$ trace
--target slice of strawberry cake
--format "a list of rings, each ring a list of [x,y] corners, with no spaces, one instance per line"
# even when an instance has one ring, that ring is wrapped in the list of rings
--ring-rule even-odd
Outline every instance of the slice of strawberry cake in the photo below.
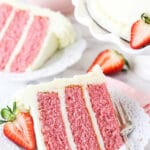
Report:
[[[121,135],[114,108],[108,91],[106,87],[105,82],[104,76],[101,70],[98,66],[95,66],[92,71],[84,75],[74,76],[76,77],[65,79],[57,79],[49,83],[40,84],[38,85],[30,86],[16,96],[17,103],[18,107],[22,108],[29,109],[32,116],[33,117],[36,140],[38,150],[49,150],[53,149],[58,150],[118,150],[122,146],[123,142]]]
[[[19,3],[15,1],[0,0],[0,58],[0,71],[20,72],[31,71],[37,69],[43,65],[57,50],[63,48],[67,46],[73,42],[75,38],[75,34],[72,26],[70,22],[61,14],[44,8],[40,8]]]

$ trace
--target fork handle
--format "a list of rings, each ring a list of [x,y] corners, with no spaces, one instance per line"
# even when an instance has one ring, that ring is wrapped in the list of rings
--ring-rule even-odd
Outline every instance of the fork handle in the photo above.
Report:
[[[125,134],[121,135],[123,136],[123,139],[125,143],[126,149],[127,150],[131,150],[131,148],[128,138],[129,137]]]

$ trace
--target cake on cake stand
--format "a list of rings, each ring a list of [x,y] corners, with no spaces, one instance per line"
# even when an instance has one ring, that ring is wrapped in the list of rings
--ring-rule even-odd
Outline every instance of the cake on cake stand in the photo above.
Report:
[[[88,27],[90,31],[93,36],[94,37],[102,42],[109,42],[115,44],[118,49],[119,50],[123,53],[125,53],[129,58],[131,62],[133,71],[139,76],[143,78],[145,80],[150,81],[150,45],[142,48],[139,50],[134,50],[130,47],[129,42],[121,38],[113,33],[111,33],[104,28],[93,18],[88,9],[87,5],[88,1],[84,0],[72,0],[73,3],[75,7],[75,17],[77,20],[79,22],[84,25]]]

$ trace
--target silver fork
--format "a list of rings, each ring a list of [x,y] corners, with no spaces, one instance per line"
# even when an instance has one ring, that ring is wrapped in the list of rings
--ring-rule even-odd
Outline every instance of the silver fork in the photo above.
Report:
[[[118,117],[118,121],[120,126],[121,134],[125,143],[126,147],[127,150],[131,150],[131,148],[130,144],[128,140],[128,135],[133,132],[134,128],[134,126],[130,118],[126,112],[121,102],[120,101],[118,102],[113,103],[115,104],[116,112]]]

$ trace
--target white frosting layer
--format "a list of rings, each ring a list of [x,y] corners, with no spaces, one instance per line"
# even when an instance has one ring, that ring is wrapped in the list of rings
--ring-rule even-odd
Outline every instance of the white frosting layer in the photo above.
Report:
[[[97,137],[100,149],[101,150],[105,150],[104,144],[101,133],[100,132],[97,122],[96,115],[93,110],[89,95],[87,90],[87,86],[83,86],[84,95],[86,106],[89,112],[93,126],[95,133]]]
[[[36,15],[39,16],[48,17],[49,19],[49,27],[47,32],[47,36],[46,36],[42,47],[37,57],[34,61],[26,70],[27,71],[31,71],[37,69],[43,65],[47,59],[51,57],[57,49],[61,49],[66,47],[75,41],[75,33],[72,25],[66,17],[57,12],[54,12],[48,9],[42,8],[36,6],[32,6],[24,4],[19,3],[14,0],[11,1],[7,0],[0,0],[0,4],[1,3],[3,2],[13,6],[15,10],[16,9],[19,9],[29,11],[31,15],[26,28],[14,51],[9,61],[5,70],[9,71],[10,69],[11,64],[15,58],[16,55],[21,51],[21,47],[23,44],[25,40],[25,38],[29,30],[29,25],[30,23],[30,26],[33,21],[32,17]],[[13,17],[13,12],[8,19],[8,20],[0,36],[1,37],[4,35],[7,28]]]
[[[148,13],[150,13],[150,7],[149,9],[150,3],[150,1],[148,0],[122,0],[124,1],[118,0],[109,1],[107,0],[88,0],[88,7],[90,11],[90,12],[97,22],[103,27],[111,32],[113,32],[117,34],[127,40],[131,39],[130,38],[130,32],[132,24],[136,21],[140,19],[141,14],[145,12]]]
[[[88,84],[95,84],[99,83],[99,84],[104,82],[105,78],[101,70],[97,65],[96,67],[94,67],[93,71],[88,73],[88,74],[83,75],[75,76],[72,78],[68,78],[57,79],[51,82],[47,83],[40,84],[32,86],[32,85],[29,86],[23,91],[17,95],[16,96],[14,100],[20,101],[19,102],[20,104],[24,104],[26,109],[30,108],[30,111],[34,121],[34,129],[35,131],[37,144],[38,150],[45,150],[45,146],[43,137],[41,131],[41,124],[39,119],[39,115],[37,99],[37,94],[40,90],[40,92],[44,92],[51,91],[63,93],[59,91],[62,89],[64,89],[65,86],[72,85],[81,85],[85,87]],[[70,129],[67,130],[67,133],[68,137],[71,137],[71,139],[69,139],[69,143],[73,143],[72,135],[71,136]],[[65,120],[67,120],[66,115],[62,118]],[[65,126],[68,128],[69,126],[70,125],[66,123]],[[60,94],[60,98],[64,95]],[[75,149],[74,143],[72,146],[72,148],[74,147]],[[64,108],[60,108],[64,111],[65,111]],[[98,137],[100,137],[99,133],[97,133],[98,135]],[[96,125],[95,128],[96,130]]]
[[[60,89],[56,91],[60,94],[59,95],[60,101],[61,111],[63,115],[62,115],[65,128],[65,129],[68,139],[69,144],[72,150],[77,150],[76,144],[75,144],[73,136],[71,130],[70,126],[70,122],[68,120],[68,114],[66,109],[65,98],[65,93],[64,89]]]

